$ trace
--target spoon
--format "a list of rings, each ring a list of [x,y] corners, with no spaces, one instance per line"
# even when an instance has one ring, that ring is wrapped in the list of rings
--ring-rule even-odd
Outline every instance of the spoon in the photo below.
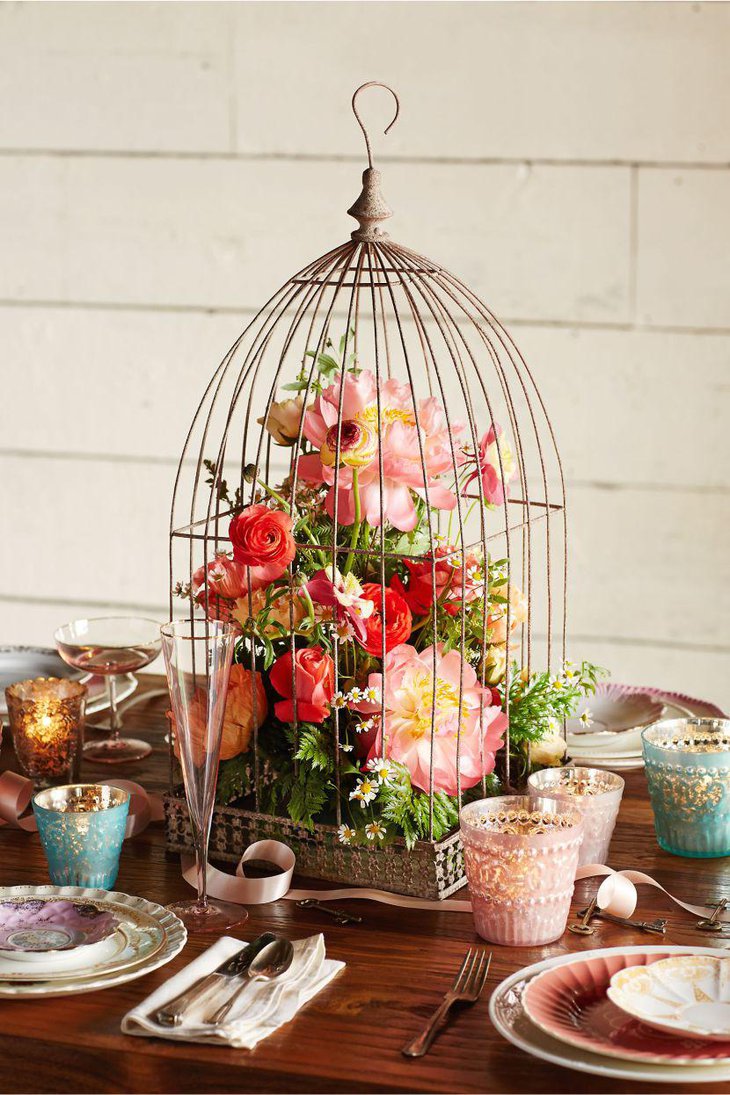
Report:
[[[206,1024],[217,1025],[222,1024],[236,1002],[240,996],[250,983],[257,981],[266,982],[274,980],[287,971],[291,965],[294,953],[292,943],[282,938],[277,938],[265,947],[257,954],[244,975],[244,979],[227,1001],[214,1012],[203,1020]]]

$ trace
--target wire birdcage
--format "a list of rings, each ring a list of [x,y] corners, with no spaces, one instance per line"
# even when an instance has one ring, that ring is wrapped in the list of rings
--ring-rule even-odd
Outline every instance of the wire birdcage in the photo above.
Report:
[[[565,659],[567,554],[564,477],[552,427],[531,371],[508,332],[472,291],[439,264],[391,240],[381,225],[390,216],[356,100],[365,87],[381,86],[393,95],[398,118],[398,100],[391,88],[373,83],[357,88],[351,105],[365,138],[368,158],[360,195],[348,212],[359,222],[350,240],[311,262],[282,285],[234,343],[208,384],[186,439],[175,484],[170,527],[170,576],[190,615],[232,616],[228,573],[212,574],[231,557],[230,523],[242,509],[263,504],[293,515],[297,555],[277,581],[288,590],[285,614],[277,593],[278,628],[263,635],[256,622],[262,595],[247,566],[244,595],[235,599],[241,635],[238,659],[251,675],[251,810],[259,816],[270,771],[261,746],[268,727],[255,709],[263,694],[253,685],[268,651],[291,654],[292,750],[300,741],[297,654],[311,640],[297,627],[304,576],[317,564],[334,583],[350,573],[378,588],[373,615],[380,619],[380,650],[359,661],[362,645],[336,627],[339,607],[330,608],[334,697],[367,687],[362,667],[379,669],[380,691],[371,704],[379,756],[389,757],[388,672],[389,590],[413,597],[431,587],[431,603],[418,625],[429,640],[422,675],[431,694],[416,715],[429,761],[429,776],[419,786],[429,796],[428,839],[434,841],[434,801],[445,784],[460,808],[465,793],[484,790],[488,767],[464,743],[465,710],[476,724],[480,752],[484,752],[484,710],[493,706],[490,681],[498,680],[508,723],[511,675],[532,667],[537,651],[548,668]],[[341,827],[351,792],[353,762],[347,750],[349,712],[335,701],[321,725],[332,740],[334,793],[330,822]],[[440,723],[446,686],[436,667],[447,646],[461,656],[458,678],[449,677],[451,722]],[[500,761],[503,784],[512,783],[508,724]],[[303,536],[298,518],[307,511],[322,534]],[[451,774],[438,784],[439,756]],[[321,434],[315,448],[312,415]],[[268,711],[276,695],[268,683]]]

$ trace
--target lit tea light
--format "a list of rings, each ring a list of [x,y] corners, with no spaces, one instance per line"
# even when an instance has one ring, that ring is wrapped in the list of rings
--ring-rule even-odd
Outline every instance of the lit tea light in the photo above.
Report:
[[[56,678],[39,678],[15,683],[5,690],[9,719],[16,756],[22,772],[42,787],[78,779],[82,751],[85,708],[87,688],[79,682]]]

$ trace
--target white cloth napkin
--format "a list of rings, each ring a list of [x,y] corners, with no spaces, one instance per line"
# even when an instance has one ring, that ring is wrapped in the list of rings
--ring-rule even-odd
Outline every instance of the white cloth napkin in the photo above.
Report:
[[[123,1033],[142,1036],[155,1036],[178,1040],[214,1043],[250,1049],[287,1022],[344,968],[345,963],[326,958],[324,936],[320,934],[294,942],[294,958],[288,972],[271,982],[249,982],[223,1024],[216,1027],[201,1025],[202,1017],[230,997],[232,987],[228,986],[209,994],[193,1007],[181,1025],[175,1028],[166,1028],[158,1025],[151,1017],[162,1005],[214,970],[223,962],[242,948],[242,940],[225,936],[124,1016],[121,1027]]]

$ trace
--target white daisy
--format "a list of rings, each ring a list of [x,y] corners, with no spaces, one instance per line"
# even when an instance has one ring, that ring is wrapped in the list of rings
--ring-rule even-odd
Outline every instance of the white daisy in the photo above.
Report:
[[[374,686],[368,686],[363,690],[362,695],[364,700],[374,703],[379,702],[380,698],[379,690]]]
[[[355,703],[360,702],[363,698],[363,692],[359,687],[355,686],[349,692],[346,697],[347,701],[351,703]]]
[[[378,793],[378,786],[372,778],[365,777],[357,783],[356,787],[350,794],[350,800],[358,800],[362,809],[364,809],[366,805],[374,800]]]
[[[396,774],[393,764],[384,758],[373,758],[367,763],[367,768],[378,780],[380,784],[389,784]]]
[[[337,691],[334,695],[331,705],[334,708],[341,709],[346,707],[347,701],[345,696],[341,691]]]
[[[363,733],[372,730],[374,723],[373,719],[362,720],[355,728],[357,733]]]
[[[350,845],[357,834],[355,829],[345,824],[341,824],[338,829],[338,840],[343,844]]]
[[[383,840],[386,835],[386,828],[379,822],[375,821],[365,825],[365,832],[368,840]]]
[[[586,727],[592,725],[593,720],[592,713],[589,709],[585,709],[579,717],[579,721]]]
[[[343,752],[348,753],[352,751],[354,747],[353,744],[342,742],[344,743],[340,743],[340,750]]]

